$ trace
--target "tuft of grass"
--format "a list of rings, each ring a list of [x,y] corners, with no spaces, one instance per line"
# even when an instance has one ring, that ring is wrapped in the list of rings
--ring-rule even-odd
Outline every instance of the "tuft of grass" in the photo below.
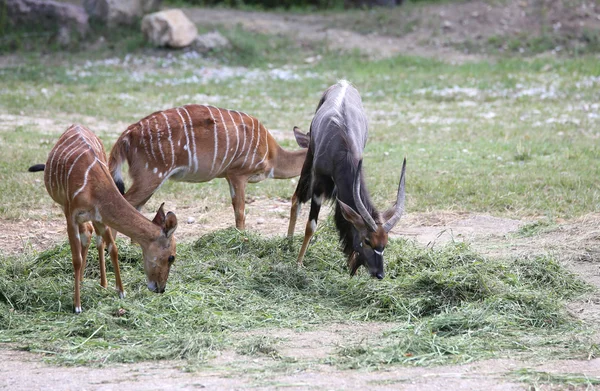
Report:
[[[306,255],[305,268],[298,269],[295,264],[296,251],[290,251],[281,238],[265,238],[252,233],[228,229],[205,235],[194,243],[178,245],[178,262],[173,267],[165,295],[156,295],[146,290],[140,251],[120,239],[121,269],[128,298],[120,300],[112,288],[104,289],[98,285],[96,254],[91,254],[82,289],[83,314],[72,315],[72,269],[68,245],[57,246],[37,255],[1,256],[0,264],[0,341],[15,343],[23,349],[48,353],[51,359],[62,363],[98,365],[109,362],[128,362],[152,359],[184,359],[196,366],[217,350],[236,345],[239,354],[279,356],[274,340],[259,336],[248,339],[242,331],[275,328],[313,328],[333,322],[389,322],[394,328],[378,338],[378,343],[343,346],[325,361],[331,364],[346,367],[375,367],[392,364],[427,365],[469,361],[482,358],[520,355],[588,357],[590,346],[588,326],[569,317],[565,309],[566,302],[591,289],[551,258],[493,260],[482,257],[463,244],[453,243],[436,250],[419,247],[409,241],[391,240],[386,250],[388,277],[382,281],[371,280],[365,272],[350,279],[331,221],[327,221],[318,232]],[[109,269],[108,281],[115,281]]]
[[[554,230],[558,226],[556,222],[551,219],[543,219],[530,223],[524,225],[519,228],[515,235],[522,237],[530,237],[539,235]]]
[[[236,352],[239,354],[251,356],[262,355],[277,359],[280,358],[280,354],[274,345],[275,345],[272,339],[268,337],[264,336],[257,336],[244,341],[236,348]]]
[[[515,378],[521,382],[531,384],[532,388],[533,389],[537,390],[537,387],[542,385],[557,386],[561,388],[566,387],[570,389],[593,389],[600,384],[600,378],[588,376],[584,374],[579,374],[571,373],[567,374],[559,373],[552,373],[527,369],[520,369],[509,374],[510,377]]]

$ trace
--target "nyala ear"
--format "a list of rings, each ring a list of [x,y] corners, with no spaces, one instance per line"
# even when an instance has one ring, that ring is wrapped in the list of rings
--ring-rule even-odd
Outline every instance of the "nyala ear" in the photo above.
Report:
[[[301,148],[308,148],[309,146],[310,138],[310,134],[309,133],[305,134],[297,127],[295,125],[293,129],[295,137],[298,144]]]
[[[163,227],[165,220],[165,215],[163,207],[164,207],[164,201],[159,208],[153,220],[151,221],[155,224],[161,227]]]
[[[163,228],[163,232],[168,239],[170,239],[175,231],[177,227],[177,219],[176,215],[172,212],[168,212],[166,215],[166,219]]]
[[[354,226],[357,230],[362,231],[366,231],[366,225],[362,217],[355,211],[349,206],[343,202],[341,200],[337,199],[338,204],[340,207],[343,217]]]

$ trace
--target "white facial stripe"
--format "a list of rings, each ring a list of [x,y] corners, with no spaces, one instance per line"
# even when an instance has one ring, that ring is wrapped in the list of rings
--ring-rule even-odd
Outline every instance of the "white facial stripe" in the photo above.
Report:
[[[214,126],[214,152],[213,159],[210,172],[211,176],[214,170],[216,160],[218,151],[218,141],[217,124],[212,112],[210,108],[210,106],[205,106],[208,110],[212,120],[213,120]]]
[[[373,249],[374,252],[379,255],[383,256],[385,250],[380,251]]]
[[[190,137],[192,141],[193,154],[194,168],[195,171],[198,171],[198,162],[196,145],[192,119],[188,111],[185,107],[181,107],[182,110],[185,111],[189,121],[190,131]]]
[[[189,147],[190,142],[188,133],[187,129],[187,125],[181,113],[177,107],[176,111],[179,116],[181,119],[183,126],[186,139],[186,145],[188,146],[187,150],[188,154],[188,167],[191,168],[192,166],[193,159],[192,158],[191,150]]]
[[[172,139],[172,133],[169,121],[169,119],[165,112],[161,112],[165,120],[167,126],[168,136],[168,140],[171,147],[171,170],[175,165],[175,156],[174,147]]]
[[[225,132],[226,142],[225,153],[223,157],[222,156],[221,164],[217,172],[218,173],[220,173],[223,167],[226,160],[227,160],[227,156],[229,151],[229,136],[227,127],[224,120],[223,114],[221,110],[222,109],[217,108],[221,118],[224,134]]]
[[[244,161],[242,165],[243,166],[245,166],[247,160],[251,149],[252,147],[252,143],[254,139],[254,121],[253,117],[249,117],[251,120],[252,124],[251,135],[251,139],[249,144],[248,147]]]

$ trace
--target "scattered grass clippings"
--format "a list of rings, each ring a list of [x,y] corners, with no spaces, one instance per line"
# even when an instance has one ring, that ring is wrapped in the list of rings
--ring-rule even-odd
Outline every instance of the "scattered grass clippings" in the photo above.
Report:
[[[550,257],[493,260],[482,257],[463,244],[452,243],[438,250],[423,248],[405,240],[392,240],[386,249],[387,275],[383,281],[372,280],[364,271],[350,279],[331,221],[326,221],[308,250],[303,269],[296,266],[297,249],[290,251],[281,237],[268,238],[231,228],[206,235],[194,243],[179,245],[177,262],[172,271],[165,294],[158,295],[146,290],[139,248],[119,239],[121,268],[127,296],[120,300],[114,290],[99,287],[96,255],[90,256],[82,291],[83,314],[72,315],[73,278],[69,247],[66,243],[35,255],[1,257],[0,270],[0,341],[15,343],[23,349],[48,353],[52,359],[62,363],[97,365],[102,363],[163,359],[184,359],[199,364],[215,351],[233,345],[240,354],[280,357],[274,340],[259,336],[249,338],[238,332],[262,328],[314,328],[334,322],[388,322],[394,327],[379,338],[377,343],[342,346],[325,361],[343,367],[379,366],[393,364],[428,365],[470,361],[488,357],[543,355],[558,357],[587,357],[590,346],[587,326],[569,316],[564,308],[566,302],[591,289]]]

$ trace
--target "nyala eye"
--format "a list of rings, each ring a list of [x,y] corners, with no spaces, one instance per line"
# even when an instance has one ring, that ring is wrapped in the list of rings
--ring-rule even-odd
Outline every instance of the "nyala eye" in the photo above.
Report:
[[[371,246],[371,243],[369,239],[365,239],[364,241],[366,245]]]
[[[175,257],[176,256],[173,255],[169,256],[168,261],[169,263],[173,263],[175,259]]]

